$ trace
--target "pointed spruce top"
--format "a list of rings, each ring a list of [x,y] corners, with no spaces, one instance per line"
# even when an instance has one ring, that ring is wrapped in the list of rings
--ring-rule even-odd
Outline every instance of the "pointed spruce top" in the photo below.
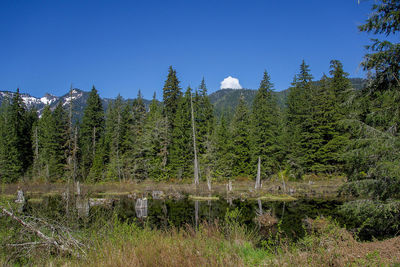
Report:
[[[259,91],[264,92],[272,91],[274,86],[272,82],[270,81],[270,77],[266,70],[265,69],[263,76],[263,78],[260,83]]]
[[[304,83],[308,83],[312,81],[313,77],[310,72],[310,70],[309,65],[306,64],[304,60],[303,60],[301,65],[300,66],[300,72],[297,76],[297,82]]]
[[[207,94],[207,89],[204,77],[203,77],[199,87],[199,94],[202,96],[206,96]]]

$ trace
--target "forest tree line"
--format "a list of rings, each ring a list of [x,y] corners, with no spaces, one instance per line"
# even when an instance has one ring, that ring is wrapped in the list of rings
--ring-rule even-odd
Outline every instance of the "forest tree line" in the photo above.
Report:
[[[340,157],[349,139],[347,132],[340,127],[339,123],[349,112],[344,109],[345,102],[353,92],[349,81],[341,63],[333,59],[331,63],[331,77],[324,76],[318,84],[314,84],[308,65],[303,61],[290,90],[286,109],[280,109],[273,93],[273,85],[270,77],[265,70],[251,110],[241,97],[231,120],[227,120],[224,115],[217,117],[209,100],[204,79],[195,91],[189,87],[183,92],[175,70],[171,66],[163,89],[163,102],[156,101],[155,95],[147,111],[140,92],[135,100],[126,102],[119,95],[104,112],[101,100],[94,86],[91,91],[81,121],[75,122],[72,117],[72,100],[66,110],[61,101],[53,111],[46,105],[39,119],[36,109],[27,110],[18,91],[12,98],[1,105],[1,175],[4,182],[15,182],[23,178],[37,178],[52,182],[71,179],[91,182],[153,179],[154,180],[183,179],[193,177],[194,150],[191,111],[193,105],[196,146],[199,157],[200,177],[219,180],[229,178],[254,176],[258,158],[261,157],[262,177],[266,178],[284,169],[297,178],[306,173],[317,173],[341,174],[344,170],[344,161]]]

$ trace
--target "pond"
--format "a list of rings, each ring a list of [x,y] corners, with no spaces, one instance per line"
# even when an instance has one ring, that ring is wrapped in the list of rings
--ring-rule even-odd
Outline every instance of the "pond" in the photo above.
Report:
[[[314,218],[318,216],[330,217],[340,219],[337,212],[337,207],[343,203],[338,200],[314,199],[300,199],[292,201],[271,201],[216,198],[212,200],[195,200],[186,195],[179,199],[167,199],[139,198],[134,199],[127,196],[121,196],[104,199],[77,198],[73,203],[69,203],[69,209],[61,196],[44,196],[38,201],[28,201],[23,210],[24,213],[60,221],[68,217],[78,217],[80,227],[85,227],[102,220],[112,220],[114,215],[124,221],[134,221],[141,225],[145,225],[156,228],[182,227],[188,225],[195,227],[204,222],[212,223],[224,221],[227,211],[238,210],[238,215],[235,220],[252,228],[260,230],[260,216],[268,214],[275,223],[273,227],[278,228],[288,237],[292,239],[298,239],[304,235],[303,219]]]

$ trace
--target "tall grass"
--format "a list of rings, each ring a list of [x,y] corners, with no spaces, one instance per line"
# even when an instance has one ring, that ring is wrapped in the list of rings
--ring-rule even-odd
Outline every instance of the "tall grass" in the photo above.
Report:
[[[246,264],[241,256],[243,246],[250,250],[255,249],[253,244],[252,235],[246,228],[229,222],[221,226],[217,223],[213,224],[200,224],[199,228],[195,229],[188,225],[182,229],[173,228],[166,230],[151,229],[147,227],[141,229],[133,223],[122,222],[117,219],[115,219],[113,224],[109,227],[105,233],[100,235],[94,233],[90,238],[93,248],[89,254],[87,260],[87,265],[92,266],[242,266]]]

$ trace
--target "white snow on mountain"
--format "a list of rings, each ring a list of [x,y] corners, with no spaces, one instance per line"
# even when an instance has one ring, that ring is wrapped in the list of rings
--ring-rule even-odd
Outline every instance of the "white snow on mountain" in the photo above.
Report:
[[[53,100],[46,97],[42,97],[41,99],[40,97],[40,101],[46,105],[49,104],[51,104],[52,101]]]
[[[79,98],[83,96],[83,93],[74,89],[73,91],[72,89],[72,97],[68,96],[70,95],[64,97],[63,100],[63,106],[68,105],[71,101],[71,99],[74,100]]]
[[[21,97],[23,101],[27,107],[31,107],[33,105],[41,103],[41,100],[37,98],[27,95],[21,95]]]

